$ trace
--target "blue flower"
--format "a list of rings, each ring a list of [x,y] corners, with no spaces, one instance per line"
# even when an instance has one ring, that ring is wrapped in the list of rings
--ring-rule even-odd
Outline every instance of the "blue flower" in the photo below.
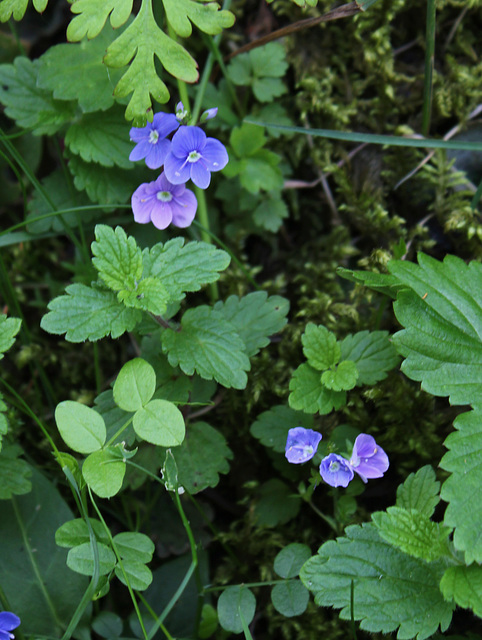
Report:
[[[352,455],[350,459],[350,465],[353,469],[361,478],[366,483],[368,479],[383,477],[389,466],[389,462],[387,454],[377,444],[374,438],[367,434],[360,434],[356,439],[354,445]]]
[[[181,228],[188,227],[193,221],[197,208],[197,200],[193,192],[187,189],[184,184],[174,185],[168,181],[163,171],[156,181],[141,184],[132,195],[131,203],[135,221],[142,224],[151,222],[159,229],[164,229],[170,224]]]
[[[166,176],[171,183],[176,184],[186,183],[190,178],[200,189],[205,189],[210,185],[211,172],[222,170],[228,162],[229,158],[226,150],[223,144],[215,138],[208,138],[201,128],[194,126],[181,126],[173,137],[170,150],[165,159],[164,168]]]
[[[338,454],[331,453],[322,460],[319,469],[322,479],[328,484],[334,487],[347,487],[349,483],[354,477],[354,472],[347,460]]]
[[[289,430],[285,450],[285,456],[290,463],[299,464],[303,463],[311,459],[315,455],[318,445],[322,438],[321,434],[313,430],[304,428],[300,426]]]
[[[19,626],[21,622],[20,618],[14,614],[10,612],[0,612],[0,640],[13,640],[15,634],[9,633],[13,630]]]
[[[152,169],[158,169],[163,165],[171,145],[171,141],[165,138],[179,127],[179,122],[175,115],[161,112],[154,115],[153,122],[147,123],[145,127],[140,128],[134,127],[130,129],[130,139],[137,143],[129,157],[130,161],[135,161],[145,159],[146,165]]]

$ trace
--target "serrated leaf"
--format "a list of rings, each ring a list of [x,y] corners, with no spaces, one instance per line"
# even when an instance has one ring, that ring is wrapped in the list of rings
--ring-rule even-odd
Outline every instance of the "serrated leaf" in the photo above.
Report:
[[[316,325],[312,323],[307,323],[303,337],[302,335],[303,352],[312,368],[323,371],[338,363],[340,359],[340,347],[336,340],[336,336],[322,325]]]
[[[283,185],[283,175],[278,165],[281,159],[277,154],[265,149],[261,149],[249,157],[242,159],[239,164],[239,168],[240,180],[243,187],[252,194],[256,194],[262,191],[268,191],[280,190]]]
[[[38,77],[38,86],[53,93],[55,99],[77,101],[81,109],[85,113],[108,110],[114,103],[113,88],[121,76],[121,72],[117,70],[109,70],[103,62],[104,52],[117,35],[112,29],[106,28],[92,40],[85,39],[77,44],[59,44],[52,46],[39,58]]]
[[[138,591],[142,591],[148,588],[152,582],[153,578],[152,573],[148,567],[143,563],[130,560],[125,560],[123,563],[123,572],[119,565],[115,567],[115,576],[125,585],[129,584],[132,589]],[[127,576],[127,581],[124,573],[124,571]]]
[[[355,387],[358,377],[358,372],[357,367],[354,362],[345,360],[326,371],[321,374],[321,381],[324,386],[331,390],[336,392],[353,389]]]
[[[104,63],[112,67],[130,66],[116,86],[114,92],[115,97],[121,98],[133,93],[126,111],[126,119],[135,118],[134,126],[144,126],[147,114],[152,105],[150,96],[162,103],[169,101],[169,92],[166,86],[157,75],[154,59],[155,55],[167,72],[185,82],[196,82],[198,78],[197,64],[187,51],[178,43],[171,39],[159,29],[152,12],[151,2],[143,0],[139,12],[133,21],[117,39],[110,45],[104,58]]]
[[[143,266],[141,250],[137,245],[134,237],[128,236],[122,228],[118,226],[114,229],[106,225],[98,224],[95,228],[96,241],[92,242],[91,249],[94,256],[92,262],[98,271],[101,279],[109,288],[115,291],[134,289],[142,276]]]
[[[67,39],[72,42],[76,42],[82,40],[86,35],[89,40],[95,38],[100,33],[109,17],[112,28],[115,29],[123,25],[128,19],[131,13],[132,9],[133,0],[104,0],[100,3],[96,0],[76,0],[70,8],[73,13],[80,14],[72,19],[67,29]]]
[[[247,356],[251,357],[257,354],[261,348],[267,346],[270,341],[269,337],[281,331],[287,322],[286,316],[289,310],[289,300],[280,296],[268,296],[267,292],[259,291],[248,294],[242,298],[234,295],[230,296],[225,302],[219,301],[215,304],[214,309],[221,312],[224,316],[236,329],[245,344]]]
[[[440,588],[442,593],[447,600],[453,599],[460,606],[466,609],[470,608],[479,618],[482,617],[482,568],[476,564],[469,566],[456,566],[448,567],[443,576],[440,583]]]
[[[82,473],[86,482],[92,490],[101,498],[110,498],[117,494],[121,488],[125,473],[125,462],[118,444],[117,446],[110,446],[90,454],[85,460],[82,469]]]
[[[283,405],[278,405],[267,411],[260,414],[251,426],[250,431],[252,435],[260,440],[263,445],[271,448],[278,453],[284,453],[289,429],[295,426],[302,426],[306,428],[313,428],[313,418],[305,413],[295,410]]]
[[[198,291],[203,285],[219,280],[219,272],[227,268],[230,262],[230,256],[224,251],[216,248],[210,244],[196,241],[185,244],[184,238],[179,237],[171,240],[163,245],[159,243],[152,248],[150,252],[144,251],[143,255],[144,265],[144,277],[156,277],[164,284],[171,300],[176,301],[183,300],[185,292]]]
[[[245,345],[232,324],[226,320],[221,312],[213,310],[206,305],[187,310],[181,321],[181,327],[179,331],[166,330],[162,337],[162,351],[167,354],[171,366],[179,366],[186,375],[192,375],[195,371],[203,378],[209,380],[213,378],[226,387],[233,387],[237,389],[244,389],[247,383],[246,371],[250,370],[250,363],[245,351]]]
[[[66,294],[53,299],[48,305],[49,311],[41,320],[41,328],[49,333],[58,334],[66,333],[66,340],[72,342],[95,341],[110,334],[112,338],[117,338],[125,332],[132,330],[141,319],[141,312],[137,309],[127,308],[118,301],[114,292],[91,288],[81,284],[73,284],[66,287]]]
[[[271,592],[271,599],[274,606],[277,611],[286,617],[292,617],[300,615],[306,610],[309,600],[309,592],[299,580],[289,580],[284,583],[278,584],[274,586]]]
[[[408,510],[396,506],[388,508],[386,512],[377,512],[372,515],[372,519],[378,529],[379,535],[388,542],[411,556],[431,562],[448,554],[447,539],[452,530],[430,520],[428,516],[414,509]]]
[[[415,474],[411,473],[406,479],[404,483],[397,488],[397,495],[396,506],[409,510],[415,509],[431,518],[440,499],[439,493],[440,489],[440,484],[436,479],[435,472],[431,466],[427,465],[419,469]]]
[[[116,403],[119,407],[125,411],[132,412],[136,411],[146,405],[151,399],[154,394],[156,386],[156,377],[154,369],[150,364],[141,358],[136,358],[123,365],[114,384],[113,391],[113,396]]]
[[[396,298],[397,293],[403,286],[395,276],[389,274],[385,274],[367,271],[359,271],[347,269],[339,266],[336,271],[338,275],[346,279],[388,296],[392,298]]]
[[[254,511],[257,525],[263,527],[275,527],[282,524],[285,524],[297,516],[301,507],[301,501],[298,497],[293,495],[291,488],[285,483],[277,478],[274,478],[262,484],[259,490],[259,499],[255,506]]]
[[[0,500],[9,500],[16,495],[23,495],[28,493],[32,490],[32,485],[30,479],[32,472],[30,465],[25,461],[10,455],[7,451],[3,451],[0,455]]]
[[[297,577],[304,563],[310,558],[311,554],[309,547],[307,545],[299,543],[291,543],[279,552],[275,558],[274,563],[274,570],[280,577],[289,579]]]
[[[230,144],[238,158],[243,158],[248,157],[262,148],[267,140],[263,128],[249,123],[244,123],[239,127],[234,127],[230,135]]]
[[[390,261],[389,270],[402,284],[411,288],[400,292],[394,307],[397,318],[405,329],[394,335],[393,341],[400,353],[406,358],[402,365],[402,371],[411,379],[421,381],[423,389],[437,396],[449,396],[450,404],[476,404],[482,402],[482,317],[480,311],[482,307],[482,264],[477,262],[466,263],[454,256],[447,256],[442,263],[420,252],[418,265],[404,261]]]
[[[279,43],[273,42],[251,50],[248,55],[250,60],[253,73],[257,78],[266,78],[264,77],[280,78],[284,77],[288,66],[286,59],[286,53],[284,47]]]
[[[185,426],[184,419],[181,412],[173,403],[165,400],[156,399],[149,402],[135,413],[133,420],[133,426],[135,431],[139,438],[156,445],[167,447],[174,447],[179,445],[183,442],[185,435]]]
[[[67,556],[67,566],[72,570],[83,575],[92,576],[94,572],[94,557],[92,548],[90,542],[86,542],[71,549]],[[116,558],[114,553],[111,548],[101,543],[97,543],[97,547],[99,558],[99,572],[100,576],[109,574],[113,570],[116,563]]]
[[[219,474],[227,474],[230,468],[228,460],[234,458],[233,453],[227,445],[226,440],[222,434],[205,422],[197,422],[189,426],[186,437],[180,447],[173,449],[172,453],[177,463],[179,484],[192,494],[198,493],[209,487],[215,487],[219,482]]]
[[[279,230],[283,222],[283,220],[289,217],[289,211],[287,206],[283,200],[279,197],[268,197],[261,202],[255,209],[253,212],[253,221],[260,227],[274,233]]]
[[[288,89],[283,81],[280,78],[266,77],[254,79],[252,86],[254,95],[259,102],[264,103],[272,102],[276,98],[288,92]]]
[[[106,439],[106,428],[103,418],[93,409],[78,402],[70,401],[65,401],[58,404],[55,411],[55,420],[61,436],[65,443],[72,449],[80,453],[87,454],[96,451],[102,447]]]
[[[300,577],[305,586],[314,594],[316,603],[321,606],[330,606],[341,609],[340,617],[345,620],[360,620],[361,629],[371,632],[389,633],[399,628],[398,638],[423,640],[434,634],[439,626],[442,632],[448,628],[452,617],[453,604],[445,601],[439,589],[439,583],[445,568],[443,561],[436,561],[429,564],[421,560],[408,556],[381,539],[373,523],[360,526],[349,526],[345,531],[346,536],[323,544],[316,555],[303,566]],[[354,608],[351,607],[351,581],[354,585]]]
[[[388,332],[384,331],[362,331],[353,335],[349,333],[340,344],[341,350],[341,359],[353,361],[358,372],[357,386],[366,385],[372,385],[386,377],[388,371],[395,367],[399,363],[399,358],[395,349],[390,341]]]
[[[55,533],[55,541],[57,545],[63,548],[71,548],[86,543],[90,541],[89,529],[85,521],[81,517],[73,520],[69,520],[59,527]],[[89,518],[90,524],[98,541],[106,545],[109,545],[109,538],[103,524],[98,520],[93,518]]]
[[[321,383],[321,376],[320,372],[314,369],[309,364],[304,363],[295,370],[289,384],[290,393],[289,398],[289,403],[290,407],[296,410],[301,410],[307,413],[319,413],[323,415],[330,413],[333,409],[337,410],[346,403],[346,393],[343,391],[335,392],[324,387]]]
[[[249,625],[253,620],[256,607],[256,598],[248,588],[241,586],[232,586],[226,588],[221,594],[218,600],[217,607],[219,622],[222,628],[233,633],[242,633],[243,629],[243,625],[241,621],[241,615],[246,625]]]
[[[233,14],[229,11],[223,10],[219,11],[219,5],[215,2],[204,3],[191,0],[162,0],[166,13],[167,18],[174,31],[180,36],[184,38],[189,37],[192,32],[191,21],[202,31],[211,35],[216,35],[222,32],[222,30],[230,27],[234,24],[235,18]]]
[[[65,137],[65,144],[72,153],[80,156],[84,161],[98,163],[106,167],[117,166],[126,169],[133,168],[133,164],[129,159],[129,155],[132,150],[132,144],[129,139],[125,121],[122,111],[118,106],[100,113],[84,114],[81,119],[70,126]]]
[[[65,124],[75,118],[75,103],[55,100],[50,91],[40,89],[37,84],[37,77],[40,64],[39,59],[32,61],[25,57],[19,55],[12,64],[6,64],[0,65],[0,102],[6,107],[5,112],[9,117],[16,121],[17,125],[25,129],[32,129],[33,135],[53,135]],[[4,5],[0,4],[0,13]]]
[[[9,350],[15,341],[15,337],[20,330],[22,321],[18,318],[7,318],[6,314],[0,314],[0,360],[4,357],[4,353]]]
[[[457,431],[448,436],[444,444],[449,450],[441,460],[440,465],[444,470],[451,472],[451,476],[442,484],[441,498],[449,503],[445,512],[444,522],[447,526],[455,528],[453,541],[456,549],[464,551],[467,564],[482,561],[482,539],[480,533],[482,529],[482,510],[480,506],[480,488],[482,481],[482,408],[477,406],[475,410],[466,412],[458,416],[453,425]]]
[[[119,554],[123,560],[145,564],[151,561],[155,549],[155,545],[149,537],[144,534],[137,532],[123,532],[114,536],[113,539]]]

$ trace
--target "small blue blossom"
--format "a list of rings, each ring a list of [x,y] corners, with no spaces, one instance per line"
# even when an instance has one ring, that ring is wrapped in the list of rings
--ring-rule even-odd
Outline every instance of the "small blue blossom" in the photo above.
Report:
[[[322,460],[319,469],[322,479],[328,484],[334,487],[343,486],[345,489],[354,476],[353,470],[347,460],[338,454],[331,453]]]
[[[156,181],[141,184],[132,195],[131,204],[135,221],[142,224],[151,222],[159,229],[164,229],[170,224],[182,228],[188,227],[193,221],[197,208],[197,200],[193,192],[185,187],[185,184],[174,185],[168,181],[163,171]]]
[[[145,159],[146,165],[151,169],[158,169],[163,165],[171,145],[171,141],[165,138],[179,127],[179,121],[175,115],[161,112],[154,115],[153,122],[147,123],[145,127],[140,128],[134,127],[130,129],[130,139],[137,144],[129,155],[130,161],[135,161]]]
[[[207,110],[202,113],[200,117],[200,122],[202,123],[210,119],[211,119],[215,118],[218,112],[218,108],[214,107]]]
[[[369,479],[382,477],[389,467],[389,462],[387,454],[377,444],[374,438],[367,434],[360,434],[356,439],[354,445],[352,455],[349,462],[354,471],[358,474],[365,483]]]
[[[21,623],[20,618],[14,614],[10,612],[0,612],[0,640],[13,640],[15,635],[10,632],[18,627]]]
[[[173,137],[170,150],[165,159],[164,168],[166,176],[171,183],[176,184],[186,183],[190,178],[200,189],[205,189],[209,186],[211,178],[211,172],[223,170],[229,159],[226,149],[222,143],[214,138],[208,138],[201,128],[194,126],[181,126]]]
[[[311,459],[315,455],[318,445],[322,438],[321,434],[313,430],[304,428],[300,426],[289,430],[285,450],[285,456],[290,463],[299,464],[303,463]]]

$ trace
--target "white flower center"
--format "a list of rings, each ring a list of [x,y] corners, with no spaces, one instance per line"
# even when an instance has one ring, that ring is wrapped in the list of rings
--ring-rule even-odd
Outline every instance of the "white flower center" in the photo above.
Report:
[[[187,157],[188,162],[193,163],[197,162],[201,157],[201,155],[200,153],[196,151],[193,151],[189,153],[188,158]]]
[[[162,202],[169,202],[171,201],[173,197],[171,193],[167,191],[158,191],[156,198]]]
[[[149,135],[149,140],[148,140],[150,144],[156,144],[159,139],[159,134],[156,130],[152,130]]]
[[[339,471],[340,467],[340,465],[338,461],[332,461],[329,468],[330,472],[335,473]]]

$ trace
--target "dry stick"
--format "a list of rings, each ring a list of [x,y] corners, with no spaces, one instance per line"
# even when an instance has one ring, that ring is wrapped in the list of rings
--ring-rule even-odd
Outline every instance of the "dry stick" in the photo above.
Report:
[[[465,6],[454,23],[448,35],[442,50],[446,51],[450,43],[454,37],[457,30],[459,26],[469,9],[469,6]]]

